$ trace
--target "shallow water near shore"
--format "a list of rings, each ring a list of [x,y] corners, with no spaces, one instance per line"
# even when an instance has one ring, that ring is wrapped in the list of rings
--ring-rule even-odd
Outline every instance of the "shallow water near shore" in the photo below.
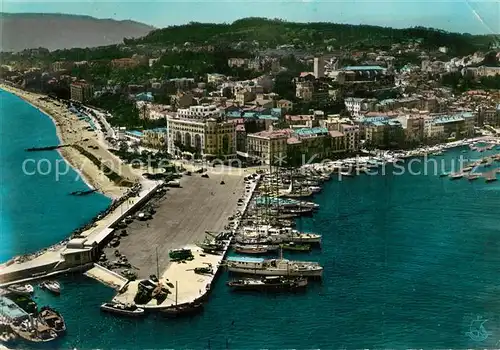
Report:
[[[500,182],[487,184],[481,178],[472,182],[439,177],[439,172],[430,171],[428,175],[393,175],[391,165],[384,176],[360,176],[353,178],[333,179],[325,184],[322,192],[312,199],[322,207],[313,217],[299,220],[297,229],[321,233],[323,237],[322,249],[306,254],[285,254],[289,258],[319,261],[324,267],[323,282],[311,282],[307,291],[295,294],[230,293],[225,284],[229,277],[224,271],[213,285],[213,291],[203,313],[192,318],[169,320],[153,314],[144,319],[128,319],[100,313],[100,304],[111,299],[114,291],[91,279],[81,275],[61,277],[62,295],[57,297],[36,288],[35,299],[40,306],[50,305],[63,313],[68,329],[67,335],[46,347],[64,349],[137,349],[141,348],[220,349],[295,348],[299,349],[420,348],[499,348],[500,328],[499,276],[500,250],[498,220],[500,201]],[[53,230],[52,234],[66,237],[63,228],[75,225],[75,217],[89,208],[72,206],[73,213],[66,208],[52,209],[53,215],[37,218],[44,227],[67,225]],[[462,155],[474,159],[496,152],[480,153],[456,149],[448,151],[441,158],[448,163]],[[8,222],[4,220],[5,203],[15,203],[3,197],[6,189],[2,186],[2,230],[16,220],[23,222],[28,214],[21,212],[13,213]],[[482,337],[470,324],[480,316],[487,335]],[[36,145],[54,141],[54,129],[47,117],[49,139]],[[31,194],[50,196],[52,205],[58,205],[57,197],[51,193],[34,193],[34,185]],[[21,187],[17,200],[34,201]],[[10,126],[10,130],[27,130],[21,124]],[[71,190],[60,191],[59,198],[72,199],[64,194]],[[45,245],[34,235],[32,244]],[[6,250],[15,240],[11,240],[1,246]],[[424,164],[413,163],[414,172]],[[18,344],[18,348],[28,348],[28,344]]]
[[[18,97],[0,89],[0,160],[1,164],[0,177],[1,188],[0,193],[1,212],[0,217],[0,262],[4,262],[17,255],[31,253],[54,244],[68,237],[72,231],[91,220],[98,212],[107,208],[112,201],[99,193],[81,197],[68,195],[70,192],[89,189],[83,180],[78,178],[78,174],[65,162],[57,151],[25,152],[25,148],[56,145],[60,143],[56,133],[55,126],[50,118]],[[56,175],[55,166],[59,166],[60,172],[65,174]]]

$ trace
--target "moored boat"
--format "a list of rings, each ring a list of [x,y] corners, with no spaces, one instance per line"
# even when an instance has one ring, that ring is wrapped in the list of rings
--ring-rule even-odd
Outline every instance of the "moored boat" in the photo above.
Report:
[[[25,295],[31,295],[34,291],[34,289],[32,285],[30,284],[13,284],[6,288],[9,290],[9,291],[15,293]]]
[[[30,319],[32,318],[11,322],[10,326],[13,332],[23,339],[27,341],[36,343],[47,342],[54,340],[58,337],[57,332],[52,329],[48,326],[40,322],[36,319]]]
[[[301,277],[292,278],[277,276],[270,276],[259,279],[251,278],[247,278],[235,280],[228,282],[227,285],[233,289],[231,290],[241,290],[264,291],[273,291],[294,290],[307,287],[308,282],[307,278]]]
[[[307,251],[305,252],[311,251],[311,245],[307,244],[296,244],[293,242],[288,242],[290,243],[282,244],[280,245],[281,249],[285,250],[286,251]]]
[[[278,250],[276,249],[278,248],[264,245],[263,246],[255,245],[236,245],[234,249],[235,249],[235,252],[242,254],[252,254],[254,255],[267,254],[273,251]]]
[[[450,174],[449,176],[451,180],[455,180],[460,179],[465,175],[462,173],[453,173],[455,174]]]
[[[66,332],[66,325],[64,320],[61,314],[55,310],[47,306],[41,308],[38,317],[41,321],[52,329],[59,334]]]
[[[145,310],[136,306],[132,304],[125,304],[119,303],[109,302],[101,305],[100,309],[103,311],[122,315],[136,317],[140,317],[145,315]]]
[[[476,174],[471,174],[467,176],[467,179],[470,181],[476,180],[481,177],[480,175]]]
[[[48,290],[54,294],[57,295],[59,295],[61,291],[60,284],[56,281],[44,281],[40,284],[40,288]]]
[[[254,275],[271,276],[318,277],[322,276],[323,269],[317,262],[301,261],[291,261],[283,258],[275,259],[266,259],[242,257],[231,257],[227,259],[226,264],[229,272]]]
[[[200,302],[191,302],[193,303],[188,303],[176,305],[166,308],[161,310],[162,314],[167,317],[175,317],[188,316],[196,314],[204,310],[204,305]]]

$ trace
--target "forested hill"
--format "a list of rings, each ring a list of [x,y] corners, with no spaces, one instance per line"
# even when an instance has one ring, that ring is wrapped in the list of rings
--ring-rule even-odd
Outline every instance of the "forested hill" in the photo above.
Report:
[[[298,46],[314,46],[319,47],[328,45],[340,48],[355,48],[364,49],[372,47],[382,47],[407,41],[411,39],[422,39],[422,47],[427,48],[446,46],[454,53],[458,55],[471,53],[478,49],[487,49],[493,39],[488,36],[475,36],[468,34],[451,33],[435,29],[419,27],[402,29],[365,25],[356,25],[329,23],[303,23],[289,22],[277,19],[253,18],[246,18],[227,24],[191,23],[186,25],[172,26],[156,30],[141,38],[124,40],[126,44],[183,44],[187,42],[198,44],[219,44],[241,42],[259,42],[260,46],[273,47],[280,45],[292,44]]]

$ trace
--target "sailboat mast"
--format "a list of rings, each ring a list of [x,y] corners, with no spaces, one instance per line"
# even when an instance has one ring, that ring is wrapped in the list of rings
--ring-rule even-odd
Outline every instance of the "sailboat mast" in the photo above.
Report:
[[[157,278],[160,279],[159,268],[158,252],[158,250],[156,246],[156,260],[157,274]]]
[[[178,281],[176,281],[176,285],[175,290],[176,288],[175,302],[176,307],[178,303]]]

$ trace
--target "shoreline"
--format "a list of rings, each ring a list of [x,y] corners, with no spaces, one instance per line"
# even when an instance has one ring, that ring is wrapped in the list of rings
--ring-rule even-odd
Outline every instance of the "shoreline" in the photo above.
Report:
[[[13,95],[23,100],[23,101],[39,111],[51,120],[54,126],[56,131],[56,135],[58,139],[60,144],[64,144],[64,139],[62,133],[62,131],[56,119],[47,111],[42,107],[36,105],[31,101],[25,98],[14,88],[3,83],[0,83],[0,89]],[[67,154],[64,154],[64,148],[59,148],[56,150],[60,156],[66,163],[69,166],[76,172],[78,176],[77,179],[83,181],[89,189],[95,188],[92,184],[92,180],[89,176],[85,174],[74,164],[70,160],[71,157]],[[115,199],[113,197],[105,193],[101,193],[105,196],[111,199]]]
[[[56,129],[56,135],[60,144],[68,144],[70,145],[81,144],[86,140],[86,142],[99,148],[97,152],[90,152],[98,158],[108,160],[119,168],[117,172],[128,172],[128,178],[137,179],[137,175],[130,170],[125,168],[121,162],[116,160],[109,152],[99,141],[94,132],[84,130],[86,123],[69,112],[65,106],[48,105],[50,101],[46,102],[42,102],[37,99],[47,96],[27,91],[8,85],[4,83],[0,83],[0,89],[6,92],[16,96],[49,118],[50,118]],[[88,158],[73,147],[56,149],[61,157],[77,174],[75,180],[82,180],[89,189],[96,189],[103,195],[112,200],[119,198],[125,193],[127,189],[117,185],[109,180],[104,174],[103,170],[93,164]]]

